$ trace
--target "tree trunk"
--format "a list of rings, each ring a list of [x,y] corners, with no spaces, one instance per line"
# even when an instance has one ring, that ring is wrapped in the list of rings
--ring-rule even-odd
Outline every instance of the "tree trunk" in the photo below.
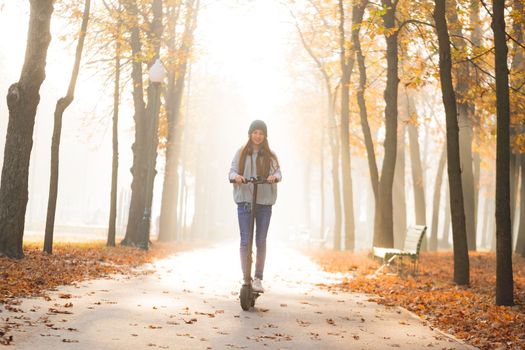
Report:
[[[515,223],[515,215],[517,204],[518,193],[519,175],[519,164],[518,155],[514,154],[511,146],[509,141],[509,153],[510,151],[509,160],[509,195],[510,215],[511,223]],[[515,132],[514,128],[510,126],[509,136],[509,140]],[[515,237],[514,235],[513,224],[511,224],[511,237]]]
[[[405,91],[407,99],[407,109],[412,122],[407,125],[408,131],[410,147],[410,152],[413,186],[415,209],[416,225],[427,225],[426,216],[426,206],[424,190],[424,180],[423,169],[421,159],[420,148],[418,134],[417,124],[411,123],[413,122],[417,123],[417,120],[412,120],[412,116],[416,113],[413,103],[413,97],[409,95],[409,92]]]
[[[385,137],[384,146],[385,150],[384,157],[379,185],[379,194],[380,202],[377,207],[376,215],[379,215],[378,226],[374,231],[374,246],[389,247],[394,247],[393,218],[393,211],[392,192],[394,177],[396,159],[397,143],[397,120],[398,86],[399,81],[398,74],[398,44],[397,42],[398,34],[395,23],[396,7],[397,2],[394,3],[390,0],[381,0],[385,10],[382,16],[385,28],[387,71],[387,80],[384,95],[386,105],[385,108]]]
[[[472,29],[470,39],[473,46],[473,51],[476,55],[482,46],[482,30],[480,16],[480,4],[479,0],[470,0],[470,25]],[[480,167],[481,159],[478,147],[474,147],[472,155],[473,161],[474,198],[474,209],[476,233],[477,235],[477,223],[479,203],[480,181]],[[474,102],[469,102],[469,116],[474,128],[473,130],[474,136],[474,141],[477,146],[480,144],[479,136],[479,132],[475,132],[475,129],[481,127],[475,121],[479,120],[479,116],[476,112],[476,106]],[[475,81],[478,77],[479,72],[476,68],[470,71],[471,75],[471,81]]]
[[[201,146],[197,146],[196,154],[195,159],[196,160],[195,179],[194,185],[195,191],[195,202],[194,207],[195,209],[192,221],[191,228],[191,236],[197,239],[202,239],[203,235],[203,223],[207,220],[205,214],[205,208],[206,198],[204,198],[206,191],[204,180],[205,176],[202,166],[200,166],[202,158],[202,151]]]
[[[182,123],[187,127],[178,127],[180,134],[178,139],[179,143],[178,150],[178,158],[181,165],[181,174],[183,175],[181,181],[181,188],[183,193],[180,197],[181,208],[180,211],[180,218],[178,220],[177,230],[187,241],[188,237],[185,222],[186,222],[188,187],[186,184],[187,157],[185,156],[188,152],[189,143],[185,141],[188,131],[189,112],[191,88],[191,66],[189,64],[187,76],[187,86],[186,90],[184,120]]]
[[[365,93],[367,81],[365,58],[362,52],[359,33],[361,26],[365,10],[369,0],[355,0],[352,11],[353,20],[352,33],[351,35],[353,48],[355,52],[359,71],[359,85],[357,91],[357,102],[359,109],[360,119],[367,156],[370,178],[374,199],[375,213],[379,204],[379,176],[375,152],[374,145],[368,120],[368,116],[365,97]],[[374,223],[373,227],[378,227],[379,223],[379,215],[374,215]]]
[[[118,123],[120,99],[120,92],[121,50],[121,43],[119,39],[121,35],[121,27],[122,25],[120,17],[117,24],[118,28],[115,43],[116,41],[115,54],[115,71],[114,94],[113,124],[112,127],[112,169],[111,182],[110,205],[110,210],[108,228],[107,246],[114,247],[115,245],[116,231],[117,196],[118,166]],[[121,13],[121,9],[119,6],[119,17]]]
[[[168,81],[168,87],[166,104],[168,119],[168,135],[166,151],[166,163],[161,205],[159,241],[170,241],[177,238],[177,231],[176,233],[178,213],[177,201],[179,196],[179,180],[177,171],[180,157],[181,139],[182,134],[180,130],[182,126],[180,122],[181,108],[188,64],[189,55],[192,47],[193,39],[193,33],[196,27],[199,1],[189,1],[186,6],[185,28],[181,46],[178,50],[175,49],[174,42],[171,43],[170,54],[180,56],[178,63],[169,64]]]
[[[184,223],[184,219],[183,219],[185,211],[186,210],[184,205],[186,204],[184,202],[186,187],[184,172],[184,169],[182,169],[181,184],[180,182],[179,193],[179,198],[177,202],[178,204],[178,209],[179,215],[177,221],[176,231],[178,234],[178,238],[182,241],[186,241],[187,239],[184,234],[183,229]]]
[[[494,34],[495,57],[497,129],[496,172],[496,257],[497,264],[496,273],[496,305],[513,305],[513,282],[512,259],[512,234],[510,212],[510,180],[509,176],[510,150],[510,112],[507,52],[504,12],[505,0],[493,0],[493,10],[492,27]]]
[[[450,249],[449,241],[450,235],[450,224],[451,219],[450,206],[450,195],[449,186],[445,185],[446,189],[445,191],[446,195],[445,202],[445,209],[444,213],[445,217],[444,216],[443,234],[441,239],[441,243],[438,244],[438,248],[442,248],[447,250]]]
[[[132,70],[131,74],[133,90],[135,133],[134,143],[132,147],[133,155],[133,164],[130,170],[132,175],[131,194],[129,213],[125,236],[121,244],[135,246],[141,243],[142,239],[140,230],[145,206],[145,197],[146,159],[145,155],[146,107],[144,100],[143,83],[142,79],[143,75],[142,63],[139,57],[142,51],[142,43],[140,37],[140,28],[138,22],[138,11],[136,0],[126,0],[122,2],[130,18],[130,43],[132,54]]]
[[[339,152],[340,148],[339,143],[340,143],[337,131],[337,125],[335,119],[335,114],[332,102],[332,96],[329,94],[328,98],[329,110],[333,125],[332,130],[333,134],[330,138],[330,142],[332,157],[332,175],[335,219],[334,222],[333,250],[341,250],[341,230],[342,218],[341,197],[339,173]]]
[[[180,96],[175,97],[178,101],[174,103],[174,109],[168,108],[169,114],[173,111],[177,111],[173,117],[174,122],[169,125],[172,129],[168,134],[172,142],[168,142],[166,153],[167,160],[166,164],[164,181],[167,187],[163,187],[163,203],[166,205],[161,205],[161,219],[159,237],[159,241],[181,240],[181,232],[179,231],[180,223],[180,212],[179,208],[181,191],[180,191],[183,180],[180,176],[184,176],[184,171],[179,177],[179,168],[181,165],[181,153],[183,132],[182,128],[184,115],[181,113],[182,101],[182,97],[185,81],[174,85],[179,85],[174,89],[180,89]],[[170,115],[169,119],[173,118]]]
[[[187,219],[189,195],[189,191],[187,186],[185,185],[183,189],[184,190],[183,205],[184,211],[184,215],[182,215],[181,223],[182,227],[182,236],[187,240],[192,240],[192,237],[189,236],[187,228]]]
[[[490,248],[490,252],[495,253],[496,251],[496,243],[497,243],[495,223],[496,220],[495,215],[490,215],[489,228],[489,233],[491,240]],[[491,212],[494,213],[495,211],[495,204],[491,205]]]
[[[400,123],[398,125],[396,161],[394,177],[393,200],[396,204],[393,208],[394,220],[394,238],[395,248],[403,249],[407,228],[406,190],[405,192],[406,177],[405,168],[406,164],[405,155],[405,138],[406,128],[404,123]]]
[[[325,141],[325,137],[326,129],[323,127],[321,127],[321,147],[319,148],[320,166],[320,208],[320,225],[319,238],[323,240],[325,229],[325,155],[324,151]]]
[[[492,213],[490,209],[490,201],[487,195],[486,194],[484,201],[483,216],[482,214],[483,219],[483,223],[482,230],[480,233],[482,238],[481,247],[484,248],[489,248],[490,250],[490,243],[488,229],[489,223],[489,219],[492,215]]]
[[[460,108],[459,117],[461,121],[459,125],[460,153],[462,174],[461,172],[463,188],[466,225],[467,233],[467,242],[469,251],[476,251],[476,215],[474,178],[472,150],[472,124],[470,120],[466,121],[463,117],[464,113]]]
[[[345,12],[343,4],[343,0],[339,0],[339,19],[340,57],[340,62],[342,75],[341,82],[341,126],[340,130],[341,146],[341,162],[343,182],[343,199],[344,221],[345,243],[345,250],[354,251],[354,234],[355,228],[353,204],[350,146],[349,133],[349,94],[350,80],[354,62],[353,55],[346,50],[345,27]]]
[[[418,133],[417,116],[414,105],[413,97],[405,88],[405,92],[407,99],[407,110],[410,117],[411,121],[407,126],[409,138],[412,179],[415,211],[416,225],[428,225],[426,218],[426,208],[425,193],[424,174],[422,164]],[[422,252],[428,250],[427,237],[424,237],[421,248]],[[412,120],[414,118],[417,120]]]
[[[302,168],[303,166],[303,175],[301,176],[303,180],[303,200],[304,218],[302,224],[310,230],[311,227],[312,217],[311,201],[310,190],[312,188],[311,184],[312,162],[304,162]]]
[[[49,192],[46,223],[44,245],[44,251],[50,254],[52,253],[54,226],[58,191],[59,171],[59,153],[62,125],[63,113],[72,102],[74,98],[74,93],[79,72],[82,53],[90,15],[90,0],[86,0],[85,3],[80,32],[77,44],[75,60],[73,69],[67,93],[65,97],[60,98],[57,102],[54,115],[54,125],[51,148],[51,164]]]
[[[469,101],[468,95],[469,87],[469,62],[454,64],[454,72],[456,83],[457,106],[458,118],[461,171],[467,238],[468,249],[471,251],[476,251],[476,227],[475,196],[472,152],[473,128],[472,121],[470,118],[469,111],[473,110]],[[453,44],[457,48],[458,52],[467,52],[467,43],[462,30],[461,24],[458,18],[458,6],[455,0],[453,0],[448,12]]]
[[[525,154],[521,154],[520,157],[521,176],[520,197],[519,225],[517,241],[516,246],[516,253],[520,254],[523,257],[525,257],[525,175]]]
[[[510,72],[511,85],[518,86],[523,86],[525,83],[525,77],[521,74],[519,74],[525,70],[525,60],[523,48],[519,45],[517,43],[523,43],[524,38],[523,19],[513,17],[513,31],[512,35],[517,42],[514,41],[512,53],[512,60]],[[519,151],[514,154],[511,153],[510,163],[510,175],[511,215],[511,222],[516,223],[516,203],[517,199],[519,178],[518,175],[521,161]],[[523,14],[524,10],[524,3],[520,0],[513,0],[513,11],[517,14]],[[511,140],[520,132],[520,126],[511,120],[511,125],[510,134]],[[511,108],[511,114],[522,114],[522,111],[518,112],[514,110],[520,109],[519,104],[515,103]],[[521,131],[523,132],[523,124],[525,121],[521,120]],[[523,178],[524,174],[522,169],[521,175]],[[511,145],[511,152],[513,152],[513,148]]]
[[[446,13],[446,0],[435,0],[435,4],[434,17],[439,46],[439,69],[441,84],[442,96],[445,109],[446,118],[448,174],[450,193],[450,202],[452,221],[454,253],[454,281],[459,285],[469,285],[469,264],[463,196],[459,148],[459,130],[457,116],[456,98],[452,82],[452,68],[450,48],[450,42],[445,15]]]
[[[177,53],[180,48],[176,48],[177,26],[182,7],[182,1],[172,3],[167,3],[166,7],[167,15],[167,29],[168,37],[167,41],[168,58],[167,62],[168,78],[166,97],[167,131],[167,142],[165,152],[165,164],[161,203],[161,211],[159,223],[159,241],[171,241],[176,239],[177,211],[176,207],[177,203],[176,189],[178,178],[177,174],[178,168],[177,159],[174,154],[175,147],[174,142],[178,128],[178,117],[180,113],[174,113],[180,110],[180,103],[177,107],[177,95],[175,88],[177,81],[176,70],[177,72]],[[180,93],[180,99],[182,99],[182,90]]]
[[[438,165],[434,188],[433,199],[433,211],[430,235],[429,246],[429,251],[437,251],[438,245],[438,233],[440,205],[441,192],[443,176],[444,169],[446,158],[446,145],[442,151]]]
[[[150,120],[153,116],[156,108],[160,105],[160,96],[153,84],[149,84],[147,91],[147,108],[144,102],[142,62],[142,46],[140,30],[138,23],[138,10],[136,0],[123,1],[126,10],[132,19],[130,42],[132,51],[132,70],[133,96],[135,111],[135,141],[132,147],[133,153],[133,165],[131,171],[133,179],[131,188],[132,192],[126,234],[121,245],[140,246],[146,249],[150,243],[145,240],[149,233],[149,226],[145,227],[144,221],[147,213],[151,213],[150,206],[152,202],[154,176],[148,177],[147,175],[151,168],[155,176],[156,158],[158,139],[156,130],[151,130]],[[153,18],[149,37],[154,51],[153,58],[148,65],[153,64],[160,50],[160,39],[162,35],[162,0],[152,0],[152,6]]]
[[[359,71],[359,85],[357,91],[357,101],[359,109],[361,125],[366,149],[371,183],[375,202],[378,202],[378,195],[379,179],[378,170],[373,141],[368,121],[368,117],[365,98],[365,92],[367,81],[365,59],[361,47],[359,33],[360,28],[363,18],[365,9],[368,3],[368,0],[357,0],[354,4],[352,12],[353,19],[352,22],[354,23],[351,36],[353,48],[356,54]]]
[[[36,112],[40,99],[39,90],[45,78],[45,67],[48,47],[51,39],[50,28],[50,22],[53,9],[53,0],[30,0],[30,17],[25,58],[19,82],[10,85],[7,96],[7,102],[9,113],[9,118],[4,151],[4,160],[0,188],[0,255],[16,258],[20,258],[24,256],[22,247],[25,215],[28,198],[28,176],[31,151],[33,142],[32,137],[35,121]]]
[[[476,150],[473,154],[473,168],[474,174],[475,206],[475,210],[474,210],[476,217],[478,217],[479,207],[479,197],[480,189],[481,161],[481,157],[479,151]],[[481,142],[476,136],[476,145],[479,145]],[[477,225],[476,225],[476,231],[477,229]]]

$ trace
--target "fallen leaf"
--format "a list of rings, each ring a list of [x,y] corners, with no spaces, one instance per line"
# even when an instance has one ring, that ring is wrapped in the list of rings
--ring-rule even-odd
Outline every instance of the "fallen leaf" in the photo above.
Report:
[[[62,339],[62,342],[67,343],[76,343],[80,342],[78,340],[66,339]]]

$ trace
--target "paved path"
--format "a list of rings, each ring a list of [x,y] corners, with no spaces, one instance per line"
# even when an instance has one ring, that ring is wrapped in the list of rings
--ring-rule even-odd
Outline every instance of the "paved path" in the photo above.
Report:
[[[399,308],[388,308],[367,301],[368,297],[362,294],[344,293],[335,294],[315,287],[316,283],[334,283],[339,276],[322,272],[314,263],[295,251],[278,245],[269,247],[265,284],[267,292],[258,299],[256,307],[252,311],[242,312],[238,301],[239,277],[238,249],[234,243],[179,254],[150,266],[157,272],[131,277],[119,276],[113,279],[86,281],[74,286],[63,287],[50,294],[52,300],[36,299],[24,299],[18,307],[24,312],[1,311],[1,320],[21,324],[12,331],[14,349],[276,349],[390,349],[394,348],[413,349],[471,349],[431,329],[409,313]]]

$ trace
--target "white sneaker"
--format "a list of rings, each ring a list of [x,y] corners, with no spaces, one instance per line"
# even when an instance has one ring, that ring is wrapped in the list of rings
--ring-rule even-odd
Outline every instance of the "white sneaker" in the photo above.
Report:
[[[255,278],[252,282],[252,290],[256,292],[264,293],[264,288],[263,288],[261,279],[257,278]]]

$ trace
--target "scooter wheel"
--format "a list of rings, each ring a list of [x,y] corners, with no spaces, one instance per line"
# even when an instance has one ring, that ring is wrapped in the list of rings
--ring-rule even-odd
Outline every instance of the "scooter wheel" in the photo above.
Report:
[[[254,301],[255,301],[252,295],[252,293],[251,286],[247,285],[243,285],[241,288],[240,293],[240,301],[242,310],[247,311],[251,308],[250,307],[254,305]]]

